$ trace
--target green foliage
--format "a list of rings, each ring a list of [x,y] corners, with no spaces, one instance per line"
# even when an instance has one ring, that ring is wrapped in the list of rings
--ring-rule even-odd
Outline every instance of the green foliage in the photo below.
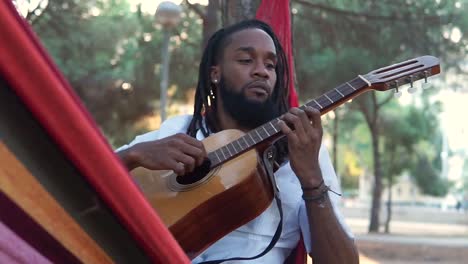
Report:
[[[463,32],[468,32],[468,20],[465,14],[468,2],[464,1],[433,1],[429,0],[417,1],[395,0],[389,1],[293,0],[293,7],[296,11],[294,17],[294,39],[296,74],[297,74],[299,98],[313,98],[360,74],[364,74],[374,69],[421,55],[429,54],[441,58],[442,70],[446,72],[451,68],[459,68],[466,54],[467,34],[463,34],[458,42],[450,40],[450,33],[457,29]],[[406,109],[403,114],[400,106],[394,103],[383,106],[390,94],[378,92],[374,102],[371,92],[361,96],[350,104],[346,104],[337,116],[339,138],[338,152],[339,164],[345,164],[337,167],[342,182],[354,184],[343,156],[351,149],[359,158],[361,167],[369,170],[373,169],[372,146],[370,140],[369,127],[364,124],[371,122],[374,116],[377,121],[378,132],[382,140],[379,153],[383,156],[374,157],[382,160],[384,176],[397,175],[404,169],[416,168],[418,157],[427,159],[437,176],[441,168],[440,152],[441,148],[439,131],[437,127],[438,121],[436,117],[440,107],[434,103],[423,110],[419,109]],[[426,91],[423,100],[427,106],[430,97],[437,91]],[[418,149],[420,142],[429,142],[430,151]],[[435,193],[422,185],[430,179],[422,177],[421,184],[423,190],[428,193]],[[368,117],[358,121],[354,116],[357,110]],[[329,123],[326,130],[333,133],[333,124]],[[422,175],[414,169],[415,178]],[[427,157],[427,153],[435,153]]]
[[[416,165],[413,169],[413,176],[416,181],[417,185],[422,189],[424,193],[435,196],[445,196],[452,185],[452,183],[446,179],[441,178],[439,171],[435,170],[433,165],[427,157],[423,156],[419,156]]]
[[[395,183],[395,178],[400,175],[405,170],[410,171],[412,176],[422,192],[430,195],[441,196],[445,195],[450,187],[450,183],[441,177],[440,157],[441,147],[441,138],[437,116],[437,108],[432,105],[427,105],[420,108],[410,105],[397,111],[393,108],[383,116],[382,129],[383,144],[382,159],[384,175],[390,185]]]
[[[56,64],[78,94],[112,144],[118,146],[133,138],[142,129],[135,126],[137,120],[158,111],[156,102],[159,97],[162,31],[160,26],[155,26],[154,15],[132,10],[126,0],[64,0],[43,2],[47,5],[39,6],[27,16],[27,18]],[[186,10],[181,22],[174,32],[171,43],[172,53],[171,73],[169,86],[176,87],[174,99],[185,99],[186,90],[194,87],[197,76],[197,67],[200,55],[201,24],[197,16]]]

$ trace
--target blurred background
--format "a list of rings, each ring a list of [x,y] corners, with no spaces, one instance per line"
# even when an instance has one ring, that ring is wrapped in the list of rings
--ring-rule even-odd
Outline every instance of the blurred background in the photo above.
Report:
[[[401,96],[397,98],[393,92],[370,92],[323,116],[325,131],[324,140],[329,150],[342,187],[343,195],[342,211],[357,240],[362,263],[465,263],[468,258],[468,122],[466,116],[468,100],[468,0],[290,0],[296,91],[302,104],[345,82],[375,69],[422,55],[433,55],[441,59],[441,74],[428,79],[428,85],[421,81],[415,84],[416,90],[411,93],[405,88],[400,89]],[[159,1],[155,0],[13,0],[19,12],[24,16],[94,118],[111,146],[115,148],[132,140],[136,135],[158,128],[162,120],[173,115],[191,113],[200,57],[208,36],[224,25],[254,16],[261,0],[230,1],[226,0]]]

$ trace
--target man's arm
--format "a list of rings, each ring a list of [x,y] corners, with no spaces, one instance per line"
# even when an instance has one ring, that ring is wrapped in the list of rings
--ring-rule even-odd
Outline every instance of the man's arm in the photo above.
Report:
[[[119,151],[116,153],[122,162],[127,168],[130,171],[138,167],[138,155],[133,149],[133,147],[130,147]]]
[[[207,155],[203,143],[194,138],[182,133],[180,133],[162,139],[138,143],[128,148],[121,150],[117,153],[124,165],[130,170],[131,170],[137,167],[142,167],[153,170],[173,170],[176,174],[181,175],[191,172],[196,166],[200,166],[203,162]]]
[[[305,201],[310,231],[311,252],[309,252],[315,263],[359,263],[357,250],[352,239],[348,236],[339,222],[335,214],[330,200],[328,196],[328,188],[324,183],[319,162],[319,154],[323,132],[319,111],[308,106],[306,109],[293,108],[281,117],[280,125],[282,132],[287,136],[290,163],[292,169],[300,181],[303,191],[303,197]]]
[[[304,195],[310,231],[311,251],[309,253],[315,263],[359,263],[359,256],[353,240],[348,235],[338,220],[334,211],[332,205],[329,195],[328,187],[323,184],[317,189],[303,191]]]

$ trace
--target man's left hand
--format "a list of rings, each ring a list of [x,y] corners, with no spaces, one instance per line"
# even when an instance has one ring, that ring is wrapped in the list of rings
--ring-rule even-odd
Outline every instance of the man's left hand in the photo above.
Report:
[[[314,187],[320,185],[322,178],[318,157],[322,139],[323,131],[320,112],[316,109],[311,107],[305,107],[304,111],[299,108],[292,108],[280,118],[281,120],[279,123],[282,132],[286,135],[288,142],[289,156],[291,167],[299,179],[303,187]]]

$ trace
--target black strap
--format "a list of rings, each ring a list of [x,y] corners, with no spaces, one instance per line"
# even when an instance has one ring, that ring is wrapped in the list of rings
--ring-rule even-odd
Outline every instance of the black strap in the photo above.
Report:
[[[274,197],[276,201],[280,217],[280,220],[277,228],[270,243],[262,252],[255,256],[251,257],[238,257],[226,259],[212,260],[199,263],[200,264],[218,264],[226,261],[243,260],[251,260],[262,257],[272,249],[276,244],[280,237],[282,232],[283,212],[281,204],[281,200],[274,177],[273,166],[275,151],[274,146],[270,146],[263,154],[263,162],[264,166],[273,186],[274,192]]]

